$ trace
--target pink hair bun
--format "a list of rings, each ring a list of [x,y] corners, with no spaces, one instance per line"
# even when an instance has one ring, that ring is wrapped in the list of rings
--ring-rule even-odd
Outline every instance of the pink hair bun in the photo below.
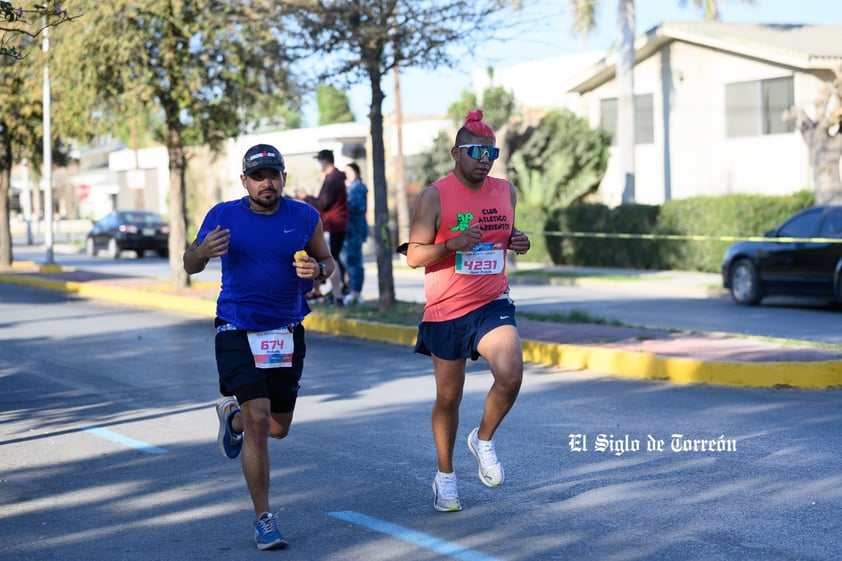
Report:
[[[482,121],[483,116],[483,112],[480,108],[475,110],[469,110],[466,117],[464,127],[466,129],[472,134],[477,137],[481,137],[496,138],[493,130],[489,125]]]
[[[483,117],[483,112],[480,108],[475,110],[469,110],[466,117],[465,121],[465,125],[472,122],[481,122]]]

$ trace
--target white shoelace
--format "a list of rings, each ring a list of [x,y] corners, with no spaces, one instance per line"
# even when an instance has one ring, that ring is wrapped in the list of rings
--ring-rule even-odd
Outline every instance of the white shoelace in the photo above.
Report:
[[[454,499],[458,497],[457,482],[456,478],[454,474],[450,474],[448,475],[442,475],[437,477],[438,488],[440,496],[445,499]]]
[[[481,464],[485,467],[490,467],[499,463],[497,459],[493,440],[489,441],[484,441],[477,438],[476,445],[476,449],[478,456],[479,454]]]

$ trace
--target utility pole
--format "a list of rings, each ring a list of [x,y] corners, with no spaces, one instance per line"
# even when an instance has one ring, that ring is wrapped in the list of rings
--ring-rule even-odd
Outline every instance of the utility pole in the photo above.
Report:
[[[395,190],[398,219],[398,239],[400,243],[409,239],[409,209],[406,191],[405,170],[405,160],[403,151],[402,134],[402,118],[399,67],[396,62],[394,69],[395,110],[396,136],[397,143],[395,160],[396,174],[396,186]]]
[[[43,164],[45,183],[45,207],[44,211],[46,223],[45,239],[46,253],[46,265],[54,265],[53,214],[53,188],[51,128],[50,87],[47,55],[49,50],[49,31],[46,14],[43,18],[43,32],[42,49],[45,55],[43,74]]]

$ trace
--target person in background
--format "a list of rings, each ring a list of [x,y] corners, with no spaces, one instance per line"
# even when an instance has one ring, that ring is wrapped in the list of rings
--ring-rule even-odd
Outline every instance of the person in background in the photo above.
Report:
[[[344,299],[345,305],[363,303],[362,291],[364,280],[364,268],[362,246],[368,237],[369,229],[366,218],[368,189],[360,178],[360,167],[354,162],[350,162],[345,168],[349,215],[348,228],[343,247],[343,261],[347,269],[350,292]]]
[[[217,300],[215,350],[221,397],[215,405],[219,423],[218,446],[225,457],[233,459],[242,454],[242,469],[254,508],[254,541],[260,550],[285,548],[289,544],[281,534],[269,501],[270,467],[268,438],[284,439],[289,431],[298,394],[306,350],[302,320],[311,311],[303,295],[314,279],[326,279],[336,266],[325,241],[318,212],[309,205],[282,196],[286,175],[283,155],[271,145],[259,144],[249,149],[243,159],[241,182],[247,193],[243,198],[217,204],[206,215],[195,240],[183,254],[183,267],[189,275],[202,272],[211,258],[220,258],[222,267],[221,291]]]
[[[296,193],[296,197],[308,203],[320,211],[324,230],[328,236],[328,241],[331,253],[337,264],[336,268],[330,278],[331,284],[331,302],[341,306],[343,302],[343,297],[347,290],[344,280],[346,271],[340,257],[348,226],[348,204],[344,173],[336,168],[333,151],[324,149],[318,152],[315,157],[321,167],[324,178],[322,185],[317,197],[310,196],[300,190]],[[321,283],[316,282],[314,288],[314,296],[318,297],[320,293],[319,287]]]
[[[423,189],[418,198],[413,214],[407,251],[407,263],[411,268],[423,267],[426,302],[423,318],[419,326],[415,352],[431,355],[436,383],[436,397],[432,412],[432,426],[438,461],[438,471],[433,481],[434,509],[443,513],[462,510],[453,463],[453,453],[459,422],[459,409],[463,392],[467,359],[486,358],[493,378],[479,425],[467,437],[468,448],[477,460],[479,480],[486,486],[493,487],[504,483],[504,470],[496,455],[493,436],[518,397],[523,375],[523,355],[505,270],[507,250],[523,255],[530,247],[529,238],[515,227],[516,190],[509,181],[487,176],[499,154],[493,130],[482,119],[482,110],[469,112],[450,152],[454,162],[453,172]]]

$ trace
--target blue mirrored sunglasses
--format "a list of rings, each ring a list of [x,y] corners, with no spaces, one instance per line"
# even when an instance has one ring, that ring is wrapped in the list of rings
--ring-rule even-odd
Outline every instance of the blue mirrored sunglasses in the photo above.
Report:
[[[481,160],[486,156],[490,162],[496,160],[499,156],[500,149],[494,146],[474,144],[464,144],[462,145],[458,145],[457,148],[466,148],[467,155],[473,159],[477,160]]]

